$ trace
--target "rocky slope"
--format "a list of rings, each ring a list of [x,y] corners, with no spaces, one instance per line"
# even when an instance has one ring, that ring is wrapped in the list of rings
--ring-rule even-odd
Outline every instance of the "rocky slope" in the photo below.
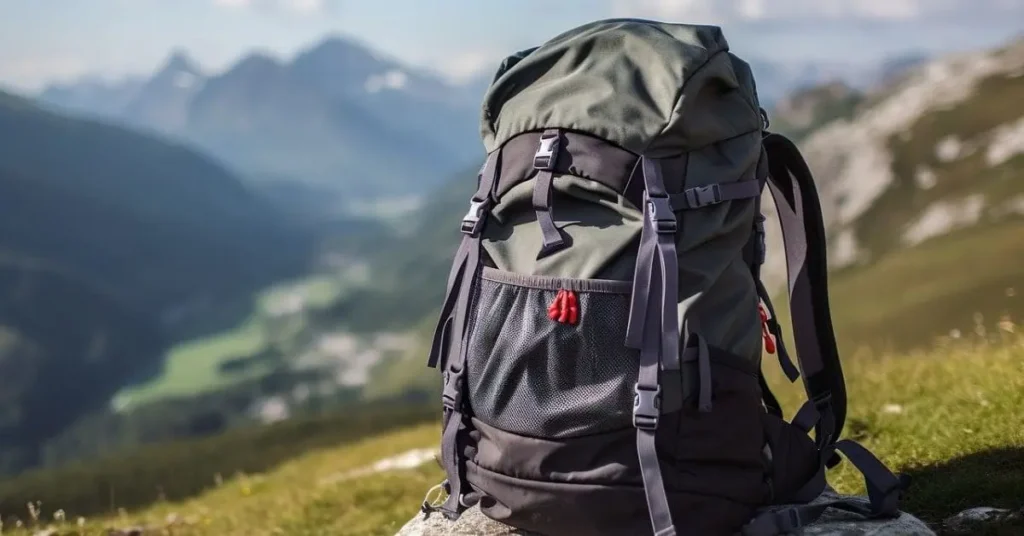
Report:
[[[820,127],[798,143],[816,178],[830,238],[830,264],[833,269],[869,264],[882,257],[963,228],[1020,217],[1024,212],[1024,98],[1024,39],[998,50],[954,55],[921,65],[893,84],[868,94],[851,117],[842,117]],[[765,269],[765,279],[777,285],[785,277],[784,255],[772,254]],[[769,234],[769,251],[781,251],[780,238],[773,225]],[[775,214],[771,203],[766,203],[765,212]]]

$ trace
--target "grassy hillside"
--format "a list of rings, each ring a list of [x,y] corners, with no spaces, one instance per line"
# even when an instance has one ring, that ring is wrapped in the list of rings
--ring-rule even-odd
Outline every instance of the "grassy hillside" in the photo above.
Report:
[[[162,353],[173,340],[231,327],[248,315],[255,290],[305,269],[313,238],[243,187],[240,181],[211,159],[186,148],[101,122],[69,118],[44,110],[23,99],[0,92],[0,229],[0,339],[0,388],[5,406],[0,417],[0,472],[5,473],[42,463],[44,445],[88,413],[103,411],[112,394],[125,385],[159,373]]]
[[[800,90],[780,100],[769,113],[771,130],[785,135],[797,143],[818,128],[832,121],[850,118],[856,113],[859,105],[863,102],[864,96],[861,92],[841,82],[833,82]]]
[[[1019,509],[1024,492],[1024,417],[1018,409],[1024,402],[1024,341],[1005,328],[997,342],[962,342],[930,352],[847,360],[850,401],[848,435],[862,441],[894,468],[911,474],[915,483],[903,507],[933,524],[965,508],[981,505]],[[54,526],[66,535],[105,534],[108,528],[144,527],[180,535],[248,534],[295,534],[389,535],[415,514],[427,490],[443,478],[441,469],[431,461],[411,469],[373,467],[376,461],[420,449],[436,449],[441,431],[435,421],[312,452],[262,474],[248,474],[227,478],[197,497],[182,500],[171,498],[140,510],[85,517],[78,526],[76,510],[69,507],[74,497],[44,499],[44,487],[36,488],[42,502],[37,527]],[[862,492],[859,476],[845,464],[833,471],[830,481],[844,492]],[[796,386],[784,384],[772,366],[771,381],[790,415],[801,399]],[[15,526],[14,516],[27,523],[31,516],[20,503],[29,496],[21,494],[6,513],[5,528]],[[75,482],[69,473],[53,474],[48,482]],[[993,529],[992,534],[1020,534],[1021,526]],[[64,523],[53,522],[53,512],[62,508]],[[154,485],[160,478],[146,473],[139,477]]]
[[[214,487],[221,478],[228,479],[240,473],[249,474],[273,470],[280,464],[310,451],[352,443],[364,437],[425,422],[438,414],[430,408],[417,408],[385,402],[363,408],[350,414],[297,419],[268,426],[236,430],[219,436],[195,440],[175,441],[133,450],[117,450],[108,452],[101,458],[77,462],[54,469],[34,471],[0,482],[0,513],[5,523],[12,516],[22,517],[24,506],[31,501],[42,501],[51,512],[60,507],[69,515],[90,515],[114,512],[119,508],[137,508],[163,500],[185,500]]]
[[[162,351],[163,340],[153,323],[68,272],[40,263],[5,257],[0,260],[0,413],[0,473],[8,473],[40,463],[44,445],[83,414],[102,408],[118,386],[156,361]]]
[[[343,320],[346,326],[358,331],[411,328],[436,311],[444,297],[445,282],[461,236],[459,226],[476,186],[477,167],[459,174],[432,193],[421,209],[411,216],[399,236],[372,251],[369,261],[373,275],[372,284],[348,295],[325,311],[325,315]]]

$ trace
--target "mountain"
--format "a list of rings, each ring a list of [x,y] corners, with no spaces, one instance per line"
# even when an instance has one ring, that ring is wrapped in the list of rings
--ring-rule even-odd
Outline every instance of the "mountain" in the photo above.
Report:
[[[797,90],[778,100],[769,114],[771,130],[785,135],[796,142],[802,141],[805,137],[827,123],[843,118],[849,118],[856,113],[865,96],[863,92],[841,81],[834,81]]]
[[[132,76],[117,80],[107,80],[97,76],[85,76],[67,82],[55,83],[45,87],[37,97],[39,101],[57,106],[64,112],[99,118],[118,117],[140,91],[146,81],[145,77]]]
[[[134,96],[120,112],[126,122],[133,126],[153,129],[159,132],[173,134],[187,127],[190,103],[195,96],[203,87],[206,77],[197,63],[182,50],[173,52],[166,62],[153,77],[140,87]]]
[[[988,329],[1024,315],[1024,303],[1015,297],[1020,283],[1019,267],[1024,258],[1024,148],[1024,38],[997,50],[950,55],[918,66],[878,90],[867,93],[852,114],[844,113],[804,137],[800,145],[816,178],[828,230],[830,267],[837,271],[832,280],[833,305],[841,338],[850,347],[876,342],[907,349],[938,336]],[[765,269],[765,279],[781,286],[785,276],[784,256],[771,254]],[[769,230],[769,251],[780,251],[781,243],[773,225]],[[766,203],[766,212],[774,212],[770,203]]]
[[[0,361],[0,445],[0,473],[35,464],[43,444],[83,415],[105,405],[114,392],[129,382],[158,370],[165,346],[175,338],[196,333],[191,325],[215,330],[218,324],[238,322],[238,310],[246,310],[254,292],[280,278],[292,276],[306,267],[313,238],[252,192],[223,167],[203,155],[159,139],[97,121],[65,117],[43,109],[26,100],[0,92],[0,229]]]
[[[189,149],[111,125],[56,115],[10,95],[0,95],[0,174],[4,190],[0,219],[5,229],[21,229],[0,237],[0,247],[73,268],[87,279],[114,289],[115,293],[144,309],[161,309],[206,296],[246,289],[294,266],[306,246],[297,230],[270,203],[247,189],[236,177],[212,160]]]
[[[468,91],[443,81],[439,76],[407,66],[344,37],[330,36],[286,62],[259,52],[249,54],[220,74],[206,74],[185,54],[177,51],[120,107],[107,103],[89,111],[116,122],[152,131],[211,153],[253,184],[274,189],[282,182],[298,182],[319,195],[328,190],[337,203],[393,195],[423,194],[459,169],[479,158],[482,152],[478,131],[480,95],[470,95]],[[84,100],[65,87],[46,89],[39,98],[48,105],[80,112]]]

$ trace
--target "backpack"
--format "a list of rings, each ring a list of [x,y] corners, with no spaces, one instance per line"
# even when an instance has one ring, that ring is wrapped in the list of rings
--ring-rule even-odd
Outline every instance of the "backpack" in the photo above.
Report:
[[[760,107],[750,66],[731,53],[719,27],[612,18],[587,24],[504,60],[484,97],[481,129],[487,157],[461,227],[462,241],[455,255],[428,361],[443,377],[441,455],[446,496],[433,505],[452,520],[474,504],[489,518],[539,534],[772,535],[796,531],[833,506],[873,519],[896,516],[908,479],[894,475],[865,448],[841,436],[846,412],[846,392],[829,312],[824,224],[812,176],[797,147],[785,137],[768,131],[767,113]],[[759,270],[766,256],[761,197],[766,184],[775,202],[783,231],[798,369],[791,361]],[[761,371],[763,348],[775,354],[791,382],[801,376],[809,401],[787,422]],[[808,504],[826,489],[825,471],[841,461],[840,454],[864,473],[871,504],[847,500]],[[797,505],[780,510],[765,510],[772,505]]]

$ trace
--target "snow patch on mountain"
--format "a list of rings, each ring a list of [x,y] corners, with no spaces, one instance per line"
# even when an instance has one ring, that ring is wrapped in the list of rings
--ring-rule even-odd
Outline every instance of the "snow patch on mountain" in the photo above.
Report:
[[[985,155],[987,166],[994,167],[1004,163],[1019,154],[1024,153],[1024,116],[1014,122],[997,128],[993,134]]]
[[[972,225],[980,219],[985,205],[985,200],[983,194],[973,194],[957,202],[949,201],[941,201],[929,206],[919,218],[909,226],[903,236],[904,242],[908,245],[916,245],[928,239],[948,233],[956,229]]]
[[[397,90],[405,88],[409,79],[407,74],[400,70],[394,69],[382,74],[370,76],[366,81],[365,86],[366,91],[370,93],[376,93],[386,89],[390,89]]]

